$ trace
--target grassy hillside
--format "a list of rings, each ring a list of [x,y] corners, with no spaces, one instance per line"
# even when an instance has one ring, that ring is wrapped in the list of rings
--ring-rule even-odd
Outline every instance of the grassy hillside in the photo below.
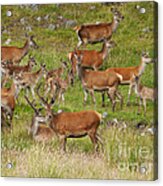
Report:
[[[129,179],[150,180],[154,178],[153,161],[154,163],[154,153],[153,144],[154,136],[147,134],[143,135],[135,129],[135,125],[141,121],[145,122],[150,126],[153,122],[154,104],[148,101],[146,118],[143,114],[137,115],[137,108],[134,104],[136,101],[134,93],[131,98],[132,105],[128,108],[126,105],[128,90],[128,86],[119,87],[124,99],[124,106],[122,111],[118,103],[114,114],[111,109],[111,104],[108,99],[106,108],[101,108],[101,95],[96,92],[96,98],[97,102],[96,106],[93,105],[90,98],[86,106],[83,106],[83,94],[81,82],[77,79],[74,87],[69,87],[65,95],[65,103],[57,104],[53,108],[55,112],[59,109],[66,111],[76,111],[94,109],[101,113],[105,112],[108,114],[99,128],[99,133],[102,137],[105,145],[105,151],[98,154],[94,154],[91,142],[88,137],[79,139],[68,139],[67,154],[62,154],[59,150],[59,143],[57,138],[45,145],[36,143],[32,139],[27,133],[27,128],[30,124],[33,112],[29,106],[27,105],[22,91],[19,98],[20,102],[16,107],[14,114],[13,124],[14,128],[13,133],[6,132],[2,133],[2,176],[41,177],[70,178]],[[123,5],[114,4],[106,5],[100,3],[84,4],[69,4],[47,5],[19,6],[2,6],[2,45],[6,45],[5,43],[7,39],[11,39],[10,45],[23,46],[25,39],[25,33],[31,35],[35,35],[35,39],[40,47],[36,50],[30,50],[30,53],[35,57],[38,64],[42,62],[46,63],[48,69],[56,68],[60,66],[60,59],[67,60],[68,52],[72,51],[77,45],[78,40],[76,34],[72,28],[76,25],[99,22],[110,22],[112,19],[111,7],[116,7],[123,14],[125,18],[120,24],[117,30],[113,35],[112,39],[117,43],[116,47],[112,49],[107,59],[104,63],[101,69],[119,66],[124,67],[138,65],[140,61],[142,51],[145,50],[149,51],[150,56],[154,58],[154,19],[153,14],[154,2],[140,2],[138,3],[123,3]],[[142,77],[142,83],[150,87],[154,87],[154,65],[149,63]],[[106,123],[115,118],[119,121],[125,121],[128,127],[122,131],[121,128],[114,127],[108,128]],[[87,45],[87,49],[92,49],[101,50],[102,44],[100,43],[93,45]],[[142,14],[134,7],[137,5],[146,9],[146,13]],[[11,170],[6,168],[7,162],[12,162],[14,166]],[[139,171],[141,166],[146,167],[147,171],[143,174]],[[5,16],[8,10],[12,11],[12,17]],[[23,59],[22,64],[27,64],[28,56]],[[63,19],[67,19],[68,21],[64,22]],[[64,18],[60,19],[61,15]]]

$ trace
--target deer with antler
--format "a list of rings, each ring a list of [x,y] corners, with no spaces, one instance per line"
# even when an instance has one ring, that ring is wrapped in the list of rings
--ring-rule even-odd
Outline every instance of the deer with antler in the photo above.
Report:
[[[14,46],[2,46],[1,49],[1,62],[3,63],[7,63],[7,62],[15,64],[16,63],[20,63],[23,58],[28,54],[30,46],[31,47],[38,48],[38,46],[34,40],[34,36],[30,36],[26,41],[23,47],[21,48]]]
[[[37,92],[38,96],[42,102],[43,105],[46,111],[46,117],[48,117],[49,123],[50,128],[56,133],[60,140],[62,150],[66,151],[66,144],[67,138],[74,138],[82,137],[88,135],[94,145],[94,149],[98,151],[99,144],[100,142],[102,146],[102,141],[100,137],[97,134],[97,130],[100,124],[101,120],[101,114],[93,110],[76,112],[68,112],[54,113],[52,109],[52,105],[53,105],[55,100],[54,99],[49,103],[40,95],[39,90],[41,83],[38,87]]]
[[[33,139],[38,142],[46,142],[52,140],[52,138],[53,138],[55,134],[53,130],[49,127],[47,123],[48,119],[47,117],[44,117],[40,114],[41,110],[42,109],[37,109],[34,104],[34,101],[31,102],[26,95],[25,98],[27,102],[34,111],[34,116],[33,116],[31,124],[28,132],[31,134],[32,134]]]

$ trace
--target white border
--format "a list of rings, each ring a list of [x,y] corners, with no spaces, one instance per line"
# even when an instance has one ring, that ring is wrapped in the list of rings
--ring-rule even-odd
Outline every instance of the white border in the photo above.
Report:
[[[130,181],[126,181],[98,180],[71,180],[59,179],[61,180],[55,179],[34,179],[14,178],[0,178],[0,185],[6,186],[13,186],[14,183],[17,186],[22,186],[22,184],[26,186],[28,185],[29,186],[33,185],[38,186],[43,186],[46,184],[49,186],[53,185],[68,186],[73,186],[80,185],[78,186],[85,185],[94,186],[99,185],[101,186],[110,184],[114,184],[115,186],[124,185],[131,185],[129,184],[135,185],[139,184],[144,185],[152,185],[154,184],[163,185],[163,180],[161,176],[163,173],[163,151],[161,147],[161,143],[163,142],[163,114],[160,113],[163,109],[163,100],[161,96],[160,95],[163,95],[163,88],[161,81],[163,78],[163,52],[160,51],[163,50],[163,21],[163,0],[156,0],[159,4],[159,67],[158,69],[159,77],[159,126],[159,180],[158,180],[154,182],[150,182]],[[118,2],[114,0],[94,0],[96,1],[88,0],[75,0],[44,0],[23,0],[25,1],[19,0],[1,0],[0,4],[2,5],[6,4],[31,4],[29,3],[38,4],[42,4],[55,3],[59,2],[59,3],[63,2],[67,3],[74,2],[78,2],[82,3],[87,2]],[[121,2],[125,2],[128,0],[121,0]],[[129,2],[133,2],[132,0]]]

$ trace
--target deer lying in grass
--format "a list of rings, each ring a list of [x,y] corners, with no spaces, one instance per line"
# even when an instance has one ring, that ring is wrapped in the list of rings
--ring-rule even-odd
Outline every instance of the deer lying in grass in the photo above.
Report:
[[[44,75],[46,70],[45,69],[46,65],[44,63],[39,70],[35,72],[27,72],[22,74],[22,72],[19,76],[17,80],[16,80],[20,87],[24,89],[26,89],[27,92],[26,92],[28,96],[28,89],[30,89],[32,94],[33,98],[35,98],[35,94],[34,90],[36,86],[39,81]]]
[[[138,109],[138,113],[140,113],[140,108],[143,103],[144,111],[144,116],[146,113],[146,100],[150,100],[152,101],[156,100],[156,97],[157,93],[156,89],[147,87],[142,85],[140,82],[140,76],[134,76],[135,86],[135,91],[138,96],[140,99],[140,103]]]
[[[91,50],[75,50],[74,52],[70,52],[69,55],[69,60],[71,61],[73,77],[75,75],[76,71],[76,66],[77,62],[76,61],[76,57],[73,55],[83,55],[83,59],[81,63],[83,67],[90,67],[97,71],[102,65],[104,60],[106,59],[109,52],[111,48],[113,48],[115,45],[114,41],[104,41],[103,46],[101,51]]]
[[[77,47],[80,47],[82,44],[93,43],[104,41],[105,39],[109,39],[111,38],[113,33],[117,30],[118,24],[119,26],[120,21],[124,19],[124,16],[121,15],[121,13],[114,9],[111,9],[111,10],[113,13],[114,17],[111,23],[104,23],[92,24],[77,26],[74,29],[76,32],[78,36],[78,40],[79,40]]]
[[[49,125],[57,135],[60,139],[61,145],[62,150],[66,151],[66,144],[67,138],[74,138],[83,137],[87,135],[89,136],[94,146],[94,148],[97,152],[99,146],[98,142],[99,143],[103,144],[100,138],[97,134],[97,130],[100,124],[101,120],[101,114],[95,111],[90,110],[90,111],[70,112],[64,112],[57,114],[53,112],[51,108],[55,101],[51,101],[50,105],[40,94],[39,91],[40,85],[37,90],[37,93],[42,102],[43,105],[46,110],[46,117],[47,117],[49,121]]]
[[[50,140],[54,137],[55,133],[54,132],[47,124],[47,118],[42,116],[40,113],[41,110],[40,109],[36,109],[34,103],[29,101],[29,100],[25,95],[25,98],[27,102],[34,111],[35,112],[33,117],[32,120],[31,125],[28,132],[31,134],[32,134],[33,139],[38,142],[46,142]]]
[[[139,76],[141,76],[143,73],[145,69],[146,65],[152,62],[153,62],[152,58],[150,58],[148,53],[143,52],[142,55],[140,64],[138,66],[126,67],[118,67],[108,68],[106,71],[109,73],[114,72],[118,74],[121,78],[122,79],[120,84],[123,85],[129,85],[128,98],[127,105],[131,104],[130,103],[130,98],[132,91],[134,87],[132,83],[132,78],[133,80],[134,75]]]
[[[31,47],[38,48],[37,44],[36,43],[33,38],[34,38],[34,36],[30,36],[26,41],[23,47],[21,48],[14,46],[2,46],[1,49],[1,61],[2,63],[6,63],[8,62],[13,64],[18,63],[20,63],[23,58],[28,54],[30,46]]]
[[[118,85],[119,85],[121,81],[121,77],[120,77],[114,72],[109,73],[105,71],[93,71],[84,69],[81,65],[82,57],[83,57],[82,55],[80,56],[75,55],[76,59],[77,59],[77,63],[78,75],[82,83],[83,88],[85,96],[84,99],[84,104],[87,100],[87,94],[90,93],[92,97],[92,99],[94,103],[96,102],[94,94],[94,91],[98,91],[102,92],[103,95],[106,90],[108,95],[111,100],[112,104],[112,109],[114,113],[116,102],[115,97],[118,97],[119,100],[120,98],[121,106],[122,109],[123,99],[121,95],[118,91]],[[102,105],[104,106],[104,102]]]
[[[19,90],[19,86],[17,84],[13,82],[10,88],[2,88],[1,91],[1,106],[3,113],[2,113],[4,121],[5,119],[4,123],[8,122],[7,121],[8,115],[9,117],[9,123],[11,127],[11,129],[13,128],[12,124],[12,120],[15,107],[16,103],[15,101],[20,89]]]

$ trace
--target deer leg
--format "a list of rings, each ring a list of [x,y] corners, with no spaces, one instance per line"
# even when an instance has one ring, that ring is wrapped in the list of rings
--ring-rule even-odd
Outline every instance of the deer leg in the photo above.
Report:
[[[131,105],[130,104],[130,98],[132,91],[133,85],[130,84],[128,94],[127,106]]]
[[[102,148],[103,151],[104,149],[104,145],[102,140],[98,133],[96,133],[96,136],[97,140],[100,144]]]
[[[110,88],[108,92],[108,96],[110,99],[112,103],[112,111],[114,112],[116,104],[115,97],[115,89],[114,88]]]
[[[88,92],[85,88],[84,90],[84,104],[85,106],[88,96]]]
[[[60,135],[60,140],[61,150],[64,152],[66,152],[66,143],[67,139],[63,134],[61,137]]]
[[[78,41],[77,48],[78,48],[84,43],[82,41],[79,37],[79,43]]]
[[[138,107],[138,114],[140,114],[140,107],[141,109],[142,103],[143,101],[141,97],[140,96],[140,101]]]
[[[94,146],[94,150],[96,153],[99,149],[98,140],[96,136],[96,133],[94,132],[92,132],[88,134]]]
[[[123,106],[123,98],[120,92],[116,91],[116,95],[120,101],[121,106],[121,110]]]
[[[105,92],[103,90],[102,95],[102,107],[105,107]]]
[[[94,94],[94,90],[90,90],[90,92],[92,99],[93,103],[96,104],[96,100]]]

